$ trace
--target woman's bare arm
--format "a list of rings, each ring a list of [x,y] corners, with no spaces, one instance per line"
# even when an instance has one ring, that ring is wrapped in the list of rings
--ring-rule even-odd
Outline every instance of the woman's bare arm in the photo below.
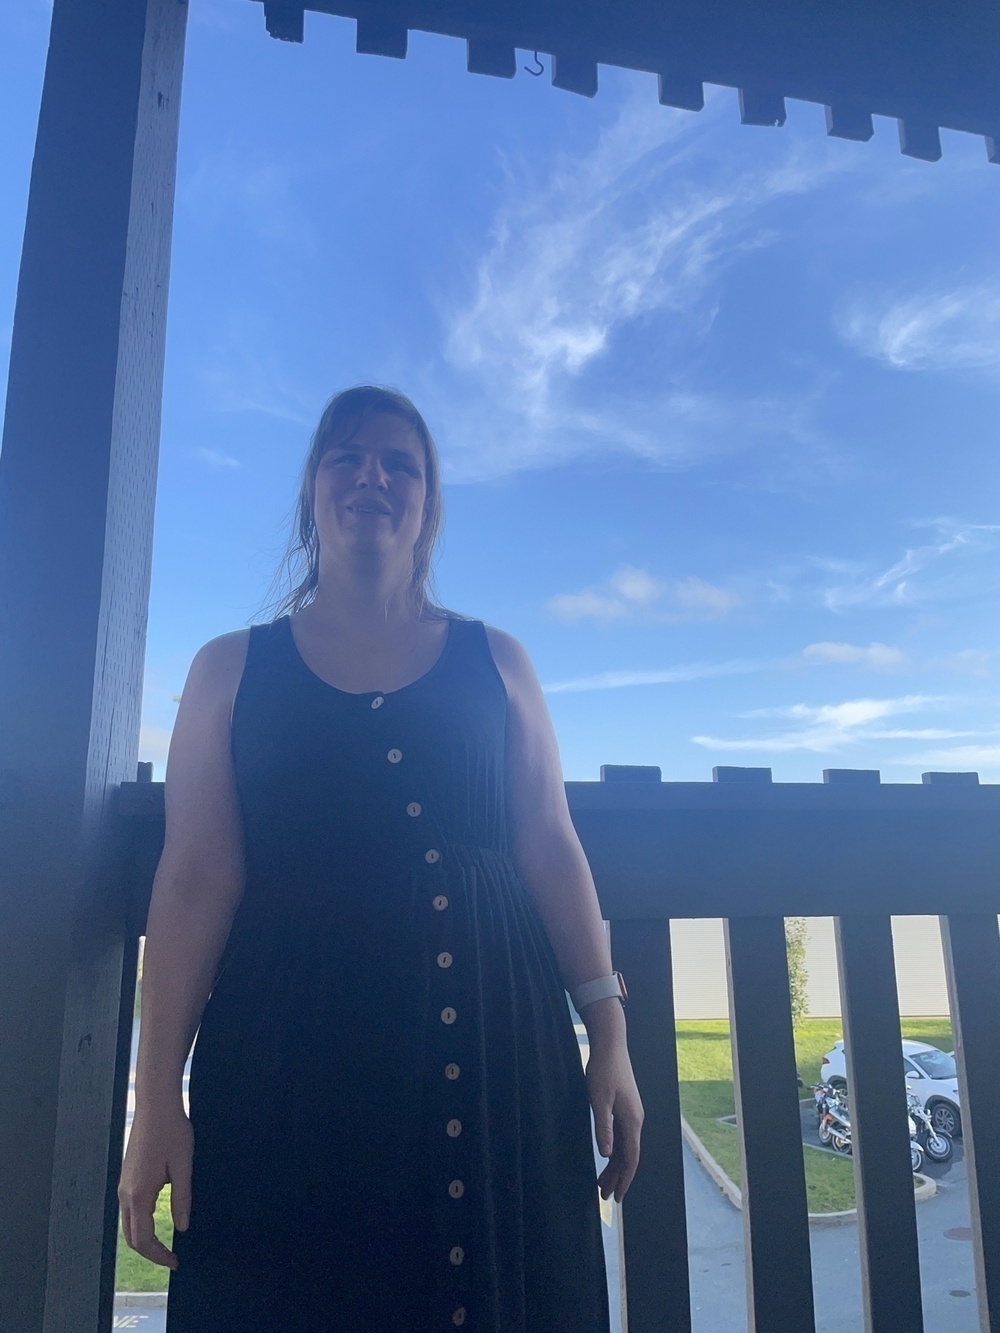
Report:
[[[230,754],[230,713],[246,655],[247,633],[242,631],[212,640],[196,654],[185,685],[170,745],[165,788],[166,814],[165,844],[154,879],[144,948],[142,1012],[135,1084],[136,1107],[119,1189],[123,1229],[127,1244],[154,1262],[176,1268],[177,1259],[154,1235],[153,1210],[163,1185],[170,1182],[174,1227],[185,1230],[189,1219],[192,1139],[182,1100],[183,1071],[244,886],[242,834]]]
[[[545,700],[526,652],[514,638],[490,627],[488,633],[492,654],[506,686],[508,697],[507,742],[507,800],[515,863],[539,910],[560,965],[564,985],[568,990],[611,971],[611,959],[592,875],[568,810],[556,738]],[[588,1018],[598,1011],[622,1012],[617,999],[588,1006]]]
[[[525,651],[514,638],[491,628],[487,631],[492,652],[508,693],[506,783],[513,858],[537,908],[559,964],[565,988],[571,990],[586,981],[608,974],[612,969],[599,901],[590,869],[570,817],[555,734],[540,685]],[[608,998],[585,1005],[581,1014],[591,1042],[586,1072],[599,1150],[610,1159],[597,1181],[603,1195],[621,1200],[632,1182],[638,1162],[643,1110],[628,1056],[624,1012],[617,998]]]
[[[230,713],[246,651],[246,632],[238,632],[207,643],[195,657],[185,685],[171,739],[165,786],[166,830],[164,848],[153,883],[144,951],[142,1016],[136,1075],[136,1104],[180,1098],[182,1073],[243,888],[244,877],[242,839],[230,753]]]

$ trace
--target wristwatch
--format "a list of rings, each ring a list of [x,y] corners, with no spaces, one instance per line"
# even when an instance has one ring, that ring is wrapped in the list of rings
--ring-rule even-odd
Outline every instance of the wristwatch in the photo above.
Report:
[[[610,974],[584,983],[570,992],[570,997],[578,1013],[587,1005],[601,999],[612,997],[618,997],[624,1007],[627,996],[627,991],[622,973],[615,971]]]

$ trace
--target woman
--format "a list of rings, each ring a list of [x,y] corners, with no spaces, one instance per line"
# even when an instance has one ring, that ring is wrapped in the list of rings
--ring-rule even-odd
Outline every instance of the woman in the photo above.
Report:
[[[568,814],[555,739],[539,687],[522,647],[507,634],[442,610],[428,594],[429,566],[441,518],[438,460],[424,419],[402,394],[363,385],[335,396],[322,414],[303,472],[296,546],[307,570],[274,621],[209,641],[194,658],[172,736],[166,785],[166,837],[148,915],[135,1113],[119,1191],[125,1240],[143,1256],[171,1268],[168,1333],[208,1328],[258,1333],[428,1333],[463,1325],[479,1333],[606,1333],[608,1310],[589,1111],[606,1165],[597,1181],[601,1195],[622,1199],[636,1170],[642,1111],[627,1052],[624,1017],[591,875]],[[174,1252],[154,1237],[152,1209],[163,1184],[171,1182]],[[584,1075],[563,988],[574,996],[590,1036],[590,1057]],[[196,1032],[188,1119],[181,1099],[182,1070]]]

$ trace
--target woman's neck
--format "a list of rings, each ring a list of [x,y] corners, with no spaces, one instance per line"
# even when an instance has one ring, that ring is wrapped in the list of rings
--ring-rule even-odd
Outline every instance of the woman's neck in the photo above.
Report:
[[[315,625],[339,633],[349,630],[354,634],[377,636],[416,622],[420,619],[414,604],[409,585],[383,579],[348,580],[324,577],[322,572],[315,597],[304,610]]]

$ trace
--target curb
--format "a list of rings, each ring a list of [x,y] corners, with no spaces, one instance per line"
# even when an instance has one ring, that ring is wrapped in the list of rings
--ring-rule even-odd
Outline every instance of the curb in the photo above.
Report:
[[[148,1291],[146,1292],[116,1292],[114,1298],[114,1306],[115,1310],[126,1309],[136,1309],[165,1308],[167,1304],[167,1291],[154,1292]]]
[[[742,1192],[723,1169],[682,1115],[681,1120],[682,1136],[701,1165],[733,1206],[742,1211]],[[858,1209],[853,1209],[834,1212],[807,1213],[810,1225],[821,1227],[832,1227],[857,1221]],[[936,1182],[930,1178],[915,1172],[914,1179],[918,1182],[914,1191],[915,1202],[920,1202],[934,1196],[937,1192]],[[816,1151],[825,1151],[810,1144],[802,1144]]]

